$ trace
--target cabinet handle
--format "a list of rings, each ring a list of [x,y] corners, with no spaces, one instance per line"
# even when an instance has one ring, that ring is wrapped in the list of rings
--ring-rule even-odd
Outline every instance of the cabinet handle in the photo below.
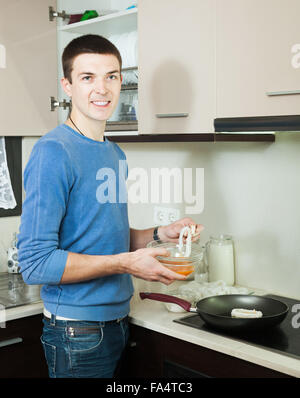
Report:
[[[169,113],[167,114],[156,114],[156,117],[159,118],[175,118],[188,117],[189,113]]]
[[[269,96],[277,96],[292,95],[296,95],[300,94],[300,90],[292,90],[290,91],[280,91],[270,92],[266,92],[266,95]]]
[[[1,348],[12,345],[23,342],[23,339],[20,337],[16,337],[18,338],[9,339],[1,341],[0,342],[0,348]]]

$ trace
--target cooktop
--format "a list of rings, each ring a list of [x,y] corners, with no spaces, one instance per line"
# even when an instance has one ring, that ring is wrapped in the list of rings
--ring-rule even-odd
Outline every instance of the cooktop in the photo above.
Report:
[[[300,357],[300,300],[295,300],[288,298],[275,295],[267,295],[265,296],[279,300],[287,304],[289,308],[289,311],[285,319],[277,326],[258,332],[249,333],[243,332],[244,333],[218,331],[205,323],[198,314],[194,315],[190,315],[174,320],[175,322],[199,329],[211,332],[222,336],[229,337],[266,348],[274,350],[280,353],[296,357]],[[296,303],[298,306],[293,307]]]

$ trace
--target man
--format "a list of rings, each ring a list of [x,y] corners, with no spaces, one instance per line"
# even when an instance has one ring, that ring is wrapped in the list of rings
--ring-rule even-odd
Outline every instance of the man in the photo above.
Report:
[[[119,161],[127,162],[125,155],[118,145],[104,138],[105,124],[115,109],[119,98],[122,79],[121,72],[122,62],[119,52],[114,45],[104,38],[96,35],[86,35],[73,40],[65,49],[62,57],[64,76],[61,82],[64,90],[73,102],[68,120],[38,140],[33,149],[24,173],[24,185],[26,193],[18,238],[19,260],[23,278],[27,284],[42,284],[41,295],[45,309],[44,329],[42,339],[50,377],[112,377],[121,354],[128,338],[127,316],[129,312],[129,303],[133,293],[131,275],[150,281],[159,281],[166,284],[186,278],[164,267],[154,258],[159,255],[167,255],[167,250],[145,248],[146,244],[153,239],[153,229],[137,230],[129,228],[126,200],[114,201],[103,200],[105,196],[102,187],[104,176],[115,175],[115,198],[123,197],[126,187],[127,168],[121,169],[119,176]],[[177,240],[182,227],[194,222],[188,217],[168,226],[158,228],[155,232],[160,239],[168,241]],[[197,224],[197,233],[203,227]]]

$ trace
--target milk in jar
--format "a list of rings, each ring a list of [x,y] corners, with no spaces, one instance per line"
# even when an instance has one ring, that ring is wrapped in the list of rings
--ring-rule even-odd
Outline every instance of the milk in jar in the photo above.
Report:
[[[235,280],[234,259],[234,255],[232,237],[229,235],[218,235],[220,236],[210,237],[210,239],[206,245],[207,250],[208,272],[209,280],[210,282],[219,280],[223,280],[226,284],[230,285],[234,285]]]

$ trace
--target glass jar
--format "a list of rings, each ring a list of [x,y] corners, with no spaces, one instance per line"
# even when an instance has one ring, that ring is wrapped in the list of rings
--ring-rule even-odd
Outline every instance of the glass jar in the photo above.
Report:
[[[194,280],[199,283],[208,282],[208,267],[206,262],[205,261],[204,257],[205,249],[205,245],[201,246],[201,256],[199,252],[199,259],[197,264],[195,268]]]
[[[230,235],[221,234],[216,236],[211,236],[209,241],[206,244],[205,256],[208,267],[208,276],[209,282],[220,280],[222,280],[229,285],[234,285],[235,281],[234,253],[233,246],[233,241]]]

